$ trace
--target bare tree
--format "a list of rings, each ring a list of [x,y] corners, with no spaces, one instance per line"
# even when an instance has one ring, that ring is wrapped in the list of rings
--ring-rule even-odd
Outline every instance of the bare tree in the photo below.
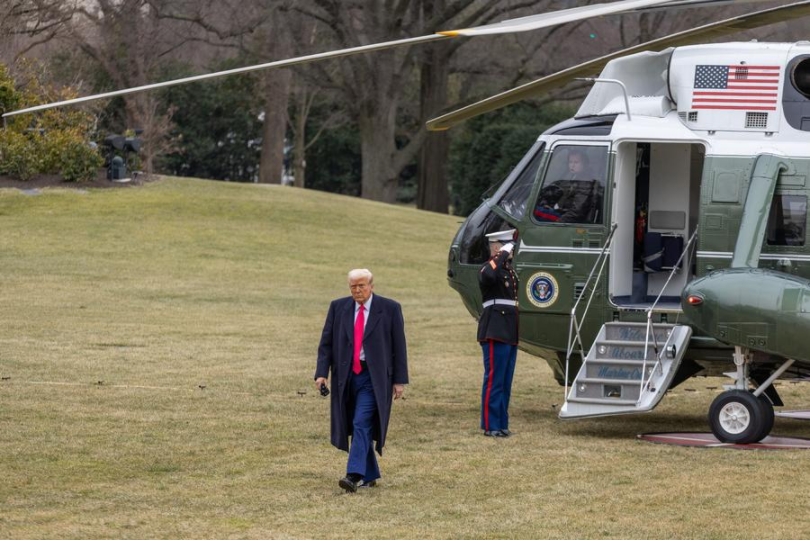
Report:
[[[291,56],[294,49],[289,29],[287,5],[294,0],[150,0],[161,19],[180,21],[189,24],[187,37],[213,46],[224,47],[260,62],[282,59]],[[264,108],[259,178],[260,183],[281,183],[282,177],[287,111],[291,80],[291,71],[285,70],[269,70],[260,74]],[[204,32],[204,36],[199,35],[200,29]]]
[[[409,47],[344,58],[333,64],[338,68],[331,72],[323,65],[313,66],[324,85],[341,90],[347,109],[358,122],[362,157],[362,197],[389,202],[395,201],[400,171],[415,159],[427,134],[421,124],[405,132],[399,130],[398,115],[405,102],[406,91],[413,89],[419,79],[418,57],[423,54],[418,47]],[[520,5],[528,5],[534,2],[517,2],[495,3],[476,0],[461,0],[434,5],[418,0],[356,1],[349,4],[335,0],[313,0],[297,3],[294,9],[316,21],[324,35],[328,35],[331,48],[340,49],[422,35],[444,29],[453,22],[477,22],[489,20]],[[434,114],[435,102],[445,106],[441,85],[446,84],[445,57],[455,49],[452,45],[445,51],[434,49],[439,56],[427,63],[435,68],[435,74],[426,70],[427,87],[421,91],[426,95],[439,95],[423,102],[423,114]],[[446,194],[442,205],[446,212]]]
[[[42,44],[50,41],[65,30],[65,25],[70,19],[75,8],[75,2],[59,0],[5,0],[0,6],[0,58],[9,63]]]
[[[399,150],[396,144],[398,107],[406,84],[413,68],[413,57],[408,50],[389,50],[367,55],[362,55],[340,59],[336,63],[313,65],[318,78],[326,85],[340,90],[351,116],[358,120],[362,158],[361,195],[366,198],[390,202],[395,201],[399,171],[412,160],[418,147],[413,141]],[[329,38],[328,47],[338,49],[407,37],[406,25],[411,21],[404,2],[354,2],[349,5],[333,0],[312,0],[312,2],[297,4],[294,9],[316,21],[321,35]]]
[[[498,18],[519,13],[522,9],[544,3],[538,1],[486,3],[472,1],[421,0],[412,3],[423,23],[423,33],[431,33],[450,28],[463,28],[488,23]],[[445,132],[427,133],[419,156],[418,175],[417,208],[446,213],[449,205],[449,197],[447,167],[450,144],[449,134]],[[439,42],[426,45],[420,55],[420,117],[423,123],[439,113],[448,106],[452,57],[462,46],[464,42]]]
[[[69,20],[75,9],[75,2],[67,2],[56,0],[6,0],[0,7],[0,42],[4,45],[0,48],[4,51],[7,61],[25,54],[32,49],[51,40],[64,30],[65,25]]]
[[[156,15],[156,11],[148,0],[95,0],[81,3],[69,27],[68,42],[77,47],[100,66],[115,88],[124,88],[148,84],[155,79],[162,65],[185,41],[177,29],[161,22]],[[145,92],[127,95],[124,99],[127,128],[143,130],[142,136],[144,143],[142,155],[145,168],[151,172],[152,157],[167,149],[166,136],[171,127],[170,112],[162,112],[156,94]]]
[[[292,73],[289,69],[267,71],[263,75],[264,107],[264,115],[260,164],[260,183],[281,184],[284,165],[284,156],[285,136],[288,119],[288,111]],[[282,59],[291,56],[293,49],[290,35],[284,20],[285,16],[277,12],[277,16],[270,20],[266,26],[262,50],[272,59]]]

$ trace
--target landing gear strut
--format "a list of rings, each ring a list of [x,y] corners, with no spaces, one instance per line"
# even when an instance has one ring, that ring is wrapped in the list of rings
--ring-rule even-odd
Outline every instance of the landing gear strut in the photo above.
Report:
[[[783,372],[793,364],[794,360],[788,360],[754,391],[748,391],[748,371],[751,361],[751,353],[737,346],[735,350],[734,360],[738,370],[727,374],[735,379],[735,387],[720,394],[712,403],[709,410],[709,424],[714,435],[720,442],[744,444],[757,442],[769,435],[774,423],[774,412],[773,405],[764,392]]]

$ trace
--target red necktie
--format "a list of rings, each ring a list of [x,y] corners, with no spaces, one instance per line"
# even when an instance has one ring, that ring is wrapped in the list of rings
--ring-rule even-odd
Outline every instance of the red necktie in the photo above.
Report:
[[[361,303],[355,322],[354,333],[354,345],[353,368],[353,372],[358,375],[362,370],[360,356],[363,341],[364,327],[364,307]]]

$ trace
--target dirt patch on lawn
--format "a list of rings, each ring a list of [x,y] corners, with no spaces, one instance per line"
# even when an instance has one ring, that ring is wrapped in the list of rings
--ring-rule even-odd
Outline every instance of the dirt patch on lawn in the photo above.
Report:
[[[59,175],[38,175],[30,179],[25,181],[5,176],[0,176],[0,188],[16,188],[22,190],[49,188],[74,189],[103,188],[105,189],[124,188],[129,188],[142,185],[157,180],[159,176],[153,175],[137,174],[128,182],[111,181],[107,179],[107,174],[106,170],[102,169],[95,179],[89,181],[75,182],[67,182]]]

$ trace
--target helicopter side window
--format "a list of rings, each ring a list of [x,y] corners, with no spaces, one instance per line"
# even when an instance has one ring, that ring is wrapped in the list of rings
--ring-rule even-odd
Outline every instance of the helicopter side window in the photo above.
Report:
[[[803,195],[776,194],[773,199],[768,221],[767,236],[767,244],[778,246],[805,246],[807,215],[807,197]]]
[[[607,159],[607,147],[602,146],[560,145],[554,149],[534,211],[534,218],[540,222],[603,224],[603,213],[605,174]]]
[[[525,214],[529,201],[530,193],[537,176],[539,167],[543,158],[542,145],[535,149],[535,153],[519,174],[517,178],[499,201],[498,206],[517,219],[521,220]]]
[[[469,216],[457,240],[460,246],[460,262],[464,264],[480,264],[486,262],[490,257],[488,240],[485,235],[492,232],[505,230],[514,227],[492,212],[488,202],[484,202]]]

